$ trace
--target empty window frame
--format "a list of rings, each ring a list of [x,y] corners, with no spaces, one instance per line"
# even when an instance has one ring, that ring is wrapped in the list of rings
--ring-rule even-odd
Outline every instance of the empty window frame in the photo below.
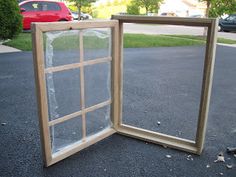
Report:
[[[188,26],[203,27],[207,28],[207,34],[206,49],[204,65],[203,71],[202,88],[201,93],[200,104],[197,129],[195,141],[190,140],[173,136],[144,129],[133,126],[127,125],[122,122],[122,106],[123,82],[122,84],[123,67],[121,66],[120,75],[121,88],[120,86],[120,111],[118,127],[117,132],[125,135],[144,140],[185,151],[197,154],[201,154],[203,147],[207,122],[209,106],[211,91],[213,76],[213,72],[215,59],[216,39],[217,31],[218,19],[205,19],[170,17],[158,17],[136,16],[125,16],[115,15],[111,17],[114,19],[119,20],[119,33],[120,43],[120,60],[122,66],[123,63],[123,23],[129,23],[152,24],[180,25]]]

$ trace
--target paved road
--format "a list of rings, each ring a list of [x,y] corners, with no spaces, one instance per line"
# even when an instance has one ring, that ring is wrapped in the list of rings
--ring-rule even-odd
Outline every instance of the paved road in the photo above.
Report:
[[[32,54],[28,52],[5,54],[0,54],[0,106],[0,122],[7,125],[0,125],[0,176],[7,177],[13,176],[36,177],[98,176],[117,176],[121,177],[140,176],[164,176],[168,177],[179,176],[185,177],[206,176],[220,176],[220,172],[229,177],[234,177],[236,173],[236,158],[231,155],[224,154],[227,163],[214,163],[217,154],[221,151],[225,152],[226,146],[235,146],[236,140],[236,96],[236,84],[235,80],[236,70],[235,48],[218,46],[214,81],[205,148],[201,157],[192,155],[193,159],[187,160],[188,153],[178,151],[132,139],[118,135],[114,135],[56,164],[49,168],[43,168],[39,136],[33,71]],[[196,112],[198,90],[201,74],[199,69],[202,65],[203,47],[173,47],[173,48],[125,49],[124,82],[124,122],[152,129],[156,128],[160,131],[183,137],[191,138],[193,134],[194,118],[192,117]],[[233,169],[227,169],[225,164],[234,164]],[[160,121],[161,125],[157,126],[155,121]],[[165,158],[168,153],[172,158]],[[205,167],[210,164],[210,168]]]
[[[129,23],[131,24],[125,24],[124,28],[124,32],[131,33],[135,33],[154,34],[164,34],[189,35],[202,35],[204,30],[203,28],[199,27],[192,27],[182,26],[164,25],[151,25],[139,24],[135,24]],[[218,36],[223,38],[232,39],[236,40],[236,33],[219,32],[218,35]]]

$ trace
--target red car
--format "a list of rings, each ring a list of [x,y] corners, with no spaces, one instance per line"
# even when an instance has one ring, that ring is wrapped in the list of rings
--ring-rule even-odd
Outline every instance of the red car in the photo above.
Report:
[[[27,0],[29,1],[24,1],[20,3],[19,4],[22,16],[23,16],[23,29],[25,30],[30,29],[31,22],[46,22],[65,21],[72,21],[73,19],[72,15],[70,11],[65,5],[63,2],[58,2],[47,0]]]

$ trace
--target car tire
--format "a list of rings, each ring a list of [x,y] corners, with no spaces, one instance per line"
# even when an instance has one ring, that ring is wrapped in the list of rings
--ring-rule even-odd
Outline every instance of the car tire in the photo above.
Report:
[[[68,20],[65,19],[60,19],[59,22],[63,22],[64,20],[64,22]]]
[[[222,26],[220,25],[218,25],[218,31],[220,32],[224,31],[222,29]]]

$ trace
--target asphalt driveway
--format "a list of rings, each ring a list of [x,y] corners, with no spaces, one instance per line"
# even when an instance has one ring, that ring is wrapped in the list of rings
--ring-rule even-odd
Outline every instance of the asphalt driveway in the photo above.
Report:
[[[189,177],[219,176],[236,177],[236,157],[225,153],[226,147],[231,146],[236,146],[236,83],[235,79],[236,73],[236,48],[217,46],[217,52],[215,72],[210,109],[205,148],[201,156],[191,155],[187,153],[167,148],[122,136],[116,134],[48,168],[44,168],[41,153],[37,112],[32,57],[31,52],[21,52],[5,54],[0,54],[0,141],[0,177],[21,176],[28,177],[37,177],[46,176],[50,177],[95,176],[144,177],[142,176]],[[198,104],[199,86],[202,71],[200,69],[204,61],[200,59],[204,54],[203,47],[172,47],[174,48],[142,49],[125,49],[124,86],[124,121],[138,126],[156,130],[174,135],[189,138],[194,137],[194,128]],[[220,151],[224,152],[226,163],[213,163]],[[226,164],[233,165],[232,169],[227,169]],[[152,126],[159,120],[160,126]],[[142,121],[143,117],[147,118],[152,117],[147,121]],[[178,121],[172,120],[174,116]],[[170,155],[170,159],[165,156]],[[173,70],[170,74],[169,69]]]

